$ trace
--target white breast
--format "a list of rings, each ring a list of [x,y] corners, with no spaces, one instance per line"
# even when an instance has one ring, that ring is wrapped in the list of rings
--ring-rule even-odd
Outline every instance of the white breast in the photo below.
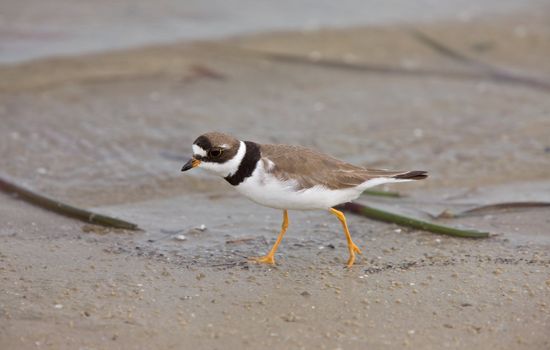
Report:
[[[409,180],[398,180],[387,178],[380,178],[369,180],[356,187],[350,188],[333,190],[319,185],[303,190],[295,190],[297,184],[294,180],[285,181],[281,181],[272,175],[266,172],[264,168],[264,162],[260,161],[257,166],[252,175],[235,187],[240,193],[257,203],[269,207],[281,209],[309,210],[318,209],[328,209],[336,205],[348,202],[358,198],[365,189],[384,183],[407,181]]]

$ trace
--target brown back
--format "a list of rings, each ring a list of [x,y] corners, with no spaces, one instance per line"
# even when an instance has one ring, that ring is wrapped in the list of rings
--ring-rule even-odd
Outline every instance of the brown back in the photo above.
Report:
[[[392,177],[405,172],[369,169],[361,168],[316,151],[301,146],[287,145],[267,145],[260,145],[262,158],[266,158],[272,161],[276,165],[268,171],[281,180],[288,180],[292,179],[297,181],[299,189],[305,189],[310,188],[316,185],[321,185],[331,189],[339,189],[353,187],[358,185],[370,179],[381,177]]]

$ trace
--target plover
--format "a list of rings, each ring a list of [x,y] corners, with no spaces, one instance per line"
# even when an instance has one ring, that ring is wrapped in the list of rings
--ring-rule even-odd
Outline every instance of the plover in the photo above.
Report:
[[[242,141],[224,133],[210,132],[197,137],[192,146],[193,156],[180,170],[185,171],[198,167],[222,177],[239,192],[256,203],[269,207],[283,210],[283,221],[281,230],[273,246],[266,256],[250,258],[259,263],[274,264],[276,251],[289,225],[288,210],[326,210],[335,215],[341,223],[347,240],[349,255],[347,266],[351,267],[355,260],[355,253],[361,254],[360,250],[353,242],[343,213],[332,207],[357,199],[368,188],[381,184],[425,179],[428,174],[424,171],[394,171],[367,169],[350,164],[314,150],[300,146],[280,144],[261,144],[249,141]]]

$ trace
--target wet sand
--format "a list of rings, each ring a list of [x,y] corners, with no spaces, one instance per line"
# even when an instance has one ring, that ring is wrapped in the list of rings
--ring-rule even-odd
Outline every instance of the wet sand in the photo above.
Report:
[[[550,239],[548,209],[497,211],[469,217],[436,220],[447,224],[489,230],[497,235],[487,240],[464,240],[405,229],[348,215],[353,237],[364,253],[352,270],[343,269],[348,254],[338,221],[325,212],[290,212],[291,225],[273,267],[250,265],[245,258],[266,252],[276,237],[281,212],[258,206],[238,196],[222,181],[199,172],[178,173],[195,137],[206,130],[219,130],[261,142],[297,143],[316,148],[357,164],[375,167],[430,170],[429,181],[390,187],[409,196],[401,199],[360,199],[371,204],[422,217],[442,211],[501,201],[533,200],[550,202],[550,101],[543,83],[550,81],[548,19],[543,13],[520,13],[463,24],[456,22],[265,34],[219,41],[166,45],[70,58],[54,58],[0,68],[0,165],[3,175],[68,202],[139,223],[143,233],[99,229],[37,209],[1,193],[0,258],[0,348],[227,348],[310,348],[333,349],[396,348],[544,349],[550,347]],[[447,53],[419,38],[418,32],[461,53],[463,57]],[[501,79],[494,71],[510,73],[515,79]]]

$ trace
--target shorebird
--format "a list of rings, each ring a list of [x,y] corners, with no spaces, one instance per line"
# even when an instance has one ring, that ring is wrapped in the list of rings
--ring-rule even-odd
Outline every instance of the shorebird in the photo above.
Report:
[[[333,207],[357,199],[365,189],[382,184],[425,179],[428,173],[424,171],[395,171],[368,169],[350,164],[314,150],[300,146],[280,144],[264,144],[248,141],[242,141],[221,132],[210,132],[197,137],[192,146],[193,156],[180,170],[185,171],[195,168],[201,168],[223,178],[244,196],[261,205],[283,210],[283,221],[281,230],[273,246],[266,256],[250,258],[257,263],[275,264],[275,254],[289,225],[288,210],[327,210],[339,219],[347,240],[349,255],[347,266],[351,267],[355,260],[355,253],[362,254],[352,239],[343,213]]]

